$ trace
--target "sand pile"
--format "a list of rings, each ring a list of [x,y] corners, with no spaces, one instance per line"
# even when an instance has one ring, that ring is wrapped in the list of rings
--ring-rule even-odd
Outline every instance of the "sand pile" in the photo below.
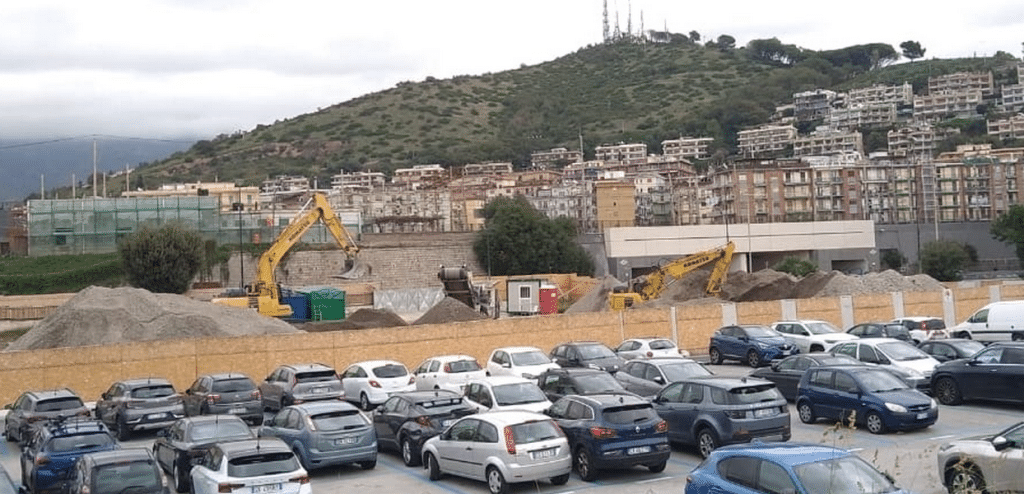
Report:
[[[223,306],[194,300],[181,295],[153,293],[143,289],[131,288],[106,288],[93,286],[81,291],[9,346],[6,351],[112,344],[128,342],[201,337],[224,337],[299,332],[294,327],[280,320],[260,315],[252,310]]]
[[[329,321],[311,322],[298,325],[300,329],[309,332],[317,332],[358,329],[366,329],[387,327],[406,326],[406,321],[393,312],[383,309],[362,308],[349,315],[345,320],[337,321]]]
[[[600,283],[593,288],[579,300],[567,309],[565,313],[597,312],[609,310],[608,295],[615,287],[623,284],[613,276],[608,275],[603,278]]]
[[[451,297],[446,297],[412,323],[413,325],[430,324],[439,324],[451,322],[469,321],[487,319],[487,315],[481,312],[474,310],[463,303]]]
[[[901,291],[905,292],[918,291],[941,291],[945,286],[928,275],[922,274],[906,277],[892,270],[887,270],[879,273],[871,273],[863,275],[844,275],[838,273],[820,290],[816,296],[825,297],[874,293],[883,293]]]

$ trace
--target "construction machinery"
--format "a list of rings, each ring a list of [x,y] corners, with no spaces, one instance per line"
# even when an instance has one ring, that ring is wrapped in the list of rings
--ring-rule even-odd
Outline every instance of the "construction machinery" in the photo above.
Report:
[[[498,298],[493,283],[482,283],[473,281],[471,272],[464,266],[456,268],[441,266],[438,276],[442,283],[445,295],[461,302],[471,308],[487,315],[492,318],[498,318],[499,312]]]
[[[648,274],[630,281],[630,285],[623,291],[613,290],[609,295],[609,305],[612,310],[622,310],[645,301],[658,298],[669,284],[685,275],[706,265],[715,263],[706,285],[706,293],[713,294],[720,292],[730,266],[735,248],[734,243],[730,241],[724,246],[693,254],[673,260]]]
[[[351,235],[336,215],[323,194],[315,193],[297,215],[295,220],[283,230],[268,249],[260,256],[257,266],[256,275],[253,283],[245,286],[245,295],[240,297],[214,298],[213,303],[246,308],[254,308],[261,314],[273,317],[290,317],[293,311],[289,305],[281,303],[281,287],[275,280],[274,272],[283,257],[303,236],[316,222],[321,221],[347,256],[346,271],[336,277],[351,279],[362,277],[368,273],[370,267],[359,261],[357,257],[359,249]]]

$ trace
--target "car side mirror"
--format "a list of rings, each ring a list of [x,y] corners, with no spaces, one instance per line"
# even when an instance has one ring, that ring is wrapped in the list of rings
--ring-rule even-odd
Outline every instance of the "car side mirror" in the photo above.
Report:
[[[265,427],[266,426],[275,426],[275,419],[276,418],[272,417],[268,419],[264,422]]]
[[[167,437],[169,434],[168,429],[164,428],[162,429],[157,430],[156,435],[159,437]]]
[[[663,378],[660,376],[656,376],[653,378],[653,382],[660,384],[664,384],[665,383]]]
[[[504,368],[510,369],[511,367],[511,363],[509,362],[503,362],[502,364],[501,362],[501,367]]]
[[[992,445],[996,451],[1002,451],[1008,447],[1012,444],[1006,437],[1002,436],[998,436],[992,439]]]
[[[746,336],[742,336],[738,338],[740,339],[738,340],[745,342],[749,341],[749,338]]]
[[[773,371],[778,371],[779,369],[779,363],[777,362],[771,362],[770,367]]]
[[[888,358],[884,357],[880,357],[878,360],[878,363],[882,365],[887,365],[891,364],[891,362]]]

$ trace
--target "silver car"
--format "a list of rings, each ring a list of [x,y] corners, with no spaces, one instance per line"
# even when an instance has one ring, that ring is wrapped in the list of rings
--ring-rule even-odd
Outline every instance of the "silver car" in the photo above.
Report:
[[[258,431],[261,437],[271,436],[281,438],[296,454],[306,471],[328,466],[344,464],[358,464],[364,471],[375,468],[377,460],[377,442],[375,429],[369,419],[352,404],[336,401],[321,401],[289,406],[281,410]]]
[[[996,434],[958,440],[940,446],[937,456],[937,462],[941,480],[951,494],[975,494],[983,492],[1024,492],[1024,475],[1020,474],[1024,466],[1024,422],[1020,422]]]

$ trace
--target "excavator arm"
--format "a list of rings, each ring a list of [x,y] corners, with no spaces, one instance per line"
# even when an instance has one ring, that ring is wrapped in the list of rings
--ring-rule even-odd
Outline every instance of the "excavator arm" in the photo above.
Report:
[[[636,303],[654,299],[660,297],[670,280],[676,280],[710,263],[714,263],[714,267],[706,285],[706,292],[711,294],[720,292],[733,256],[735,245],[729,241],[725,246],[689,255],[675,260],[665,265],[632,284],[631,291],[623,293],[609,293],[609,299],[610,307],[614,310],[621,310]]]

